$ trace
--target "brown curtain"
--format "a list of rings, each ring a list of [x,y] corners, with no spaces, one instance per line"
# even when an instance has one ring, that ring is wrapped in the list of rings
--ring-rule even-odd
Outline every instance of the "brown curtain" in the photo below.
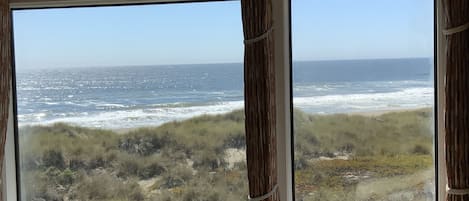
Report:
[[[0,21],[1,25],[0,36],[0,174],[3,178],[3,173],[5,146],[6,139],[7,125],[9,114],[10,87],[11,81],[11,75],[10,71],[11,67],[11,27],[10,25],[11,21],[11,17],[9,5],[9,0],[0,0]],[[0,200],[3,200],[3,187],[4,179],[2,178],[0,182]]]
[[[256,198],[269,194],[265,200],[270,201],[275,201],[279,200],[278,191],[276,188],[277,182],[276,147],[276,117],[275,94],[274,47],[273,32],[272,9],[272,4],[271,0],[241,0],[244,36],[245,40],[244,71],[245,95],[245,114],[246,118],[245,123],[247,151],[247,159],[249,186],[249,197]]]
[[[445,118],[445,138],[446,160],[448,183],[449,190],[447,196],[447,201],[469,201],[469,99],[469,29],[464,29],[463,25],[469,22],[469,0],[443,0],[443,13],[445,20],[445,24],[444,28],[450,32],[444,30],[446,41],[446,58],[446,84],[445,91],[446,95]]]

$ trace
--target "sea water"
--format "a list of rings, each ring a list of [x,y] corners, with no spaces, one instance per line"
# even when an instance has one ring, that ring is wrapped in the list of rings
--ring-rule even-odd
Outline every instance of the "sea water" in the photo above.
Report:
[[[27,125],[48,124],[63,122],[80,126],[117,129],[160,125],[166,122],[185,119],[204,114],[220,114],[244,108],[243,63],[222,63],[215,64],[102,67],[72,68],[53,68],[23,69],[18,65],[16,77],[18,120],[20,126]],[[410,58],[406,59],[342,60],[338,61],[301,61],[293,62],[293,99],[294,107],[309,113],[318,114],[361,112],[380,110],[431,107],[433,103],[434,90],[433,77],[433,61],[428,58]]]

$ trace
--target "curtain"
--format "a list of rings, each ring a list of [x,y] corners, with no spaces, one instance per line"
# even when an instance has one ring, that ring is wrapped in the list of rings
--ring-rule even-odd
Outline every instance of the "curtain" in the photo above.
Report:
[[[11,17],[9,5],[9,0],[0,0],[0,20],[1,24],[0,37],[0,173],[1,177],[3,177],[4,156],[5,150],[6,137],[9,108],[10,93],[11,75],[11,36]],[[0,182],[0,200],[3,200],[3,193],[4,185],[3,187],[4,180],[2,178]]]
[[[469,0],[443,0],[443,13],[445,20],[445,29],[443,32],[446,36],[446,47],[442,47],[446,49],[446,78],[445,91],[446,95],[445,118],[445,146],[448,186],[447,201],[469,201],[469,28]]]
[[[272,4],[271,0],[242,0],[241,3],[245,49],[244,58],[245,110],[245,120],[247,159],[249,186],[249,197],[253,200],[260,200],[275,201],[279,200],[277,185],[276,144],[276,122],[275,91],[274,50],[272,8]]]
[[[249,186],[249,196],[253,200],[267,197],[261,200],[276,201],[279,199],[277,188],[276,141],[276,119],[275,90],[274,51],[272,9],[272,5],[271,0],[241,0],[242,10],[243,26],[245,41],[245,56],[244,60],[245,78],[245,92],[246,140]],[[0,128],[0,172],[2,172],[8,115],[9,109],[11,74],[11,51],[10,47],[11,31],[11,18],[8,0],[0,0],[0,19],[2,27],[0,31]],[[0,189],[4,189],[2,184]]]

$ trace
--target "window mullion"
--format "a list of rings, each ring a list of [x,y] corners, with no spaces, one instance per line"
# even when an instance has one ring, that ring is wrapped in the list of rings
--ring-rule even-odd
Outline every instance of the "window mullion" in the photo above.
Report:
[[[446,69],[445,65],[446,61],[445,53],[445,49],[440,47],[445,47],[445,39],[442,30],[444,19],[443,11],[441,10],[442,6],[442,1],[436,1],[435,5],[436,9],[436,13],[435,13],[437,22],[435,24],[436,34],[435,32],[436,42],[435,46],[436,60],[435,64],[436,72],[436,106],[436,112],[437,123],[436,128],[439,129],[435,132],[438,134],[436,143],[438,143],[436,152],[435,152],[437,160],[437,179],[438,183],[436,185],[437,197],[437,201],[442,201],[446,200],[446,188],[447,184],[445,156],[444,148],[445,140],[445,125],[444,116],[445,94],[445,73]]]
[[[279,1],[273,1],[273,7],[274,25],[275,29],[274,33],[275,45],[275,57],[277,106],[277,158],[278,178],[280,194],[280,200],[285,201],[289,201],[293,200],[293,181],[292,166],[293,162],[292,153],[292,146],[291,103],[291,61],[290,18],[290,0],[281,0]]]

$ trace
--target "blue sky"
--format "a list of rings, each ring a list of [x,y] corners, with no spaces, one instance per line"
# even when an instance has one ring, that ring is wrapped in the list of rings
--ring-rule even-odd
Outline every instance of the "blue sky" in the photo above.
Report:
[[[73,67],[90,66],[156,65],[173,64],[243,62],[243,41],[240,6],[238,1],[221,2],[114,7],[29,10],[15,11],[14,19],[16,68]],[[432,0],[292,0],[293,40],[293,60],[319,60],[416,57],[431,57],[433,53],[433,9]]]

